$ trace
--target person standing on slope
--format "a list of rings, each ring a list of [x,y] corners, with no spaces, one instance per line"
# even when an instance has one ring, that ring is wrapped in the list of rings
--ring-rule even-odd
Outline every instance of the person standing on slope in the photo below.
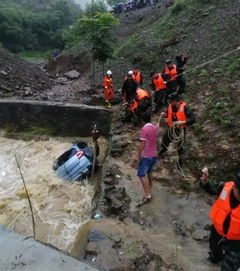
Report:
[[[167,120],[168,126],[167,130],[163,136],[161,145],[161,149],[158,154],[160,157],[166,152],[169,145],[172,141],[177,141],[177,150],[179,159],[177,165],[178,170],[182,166],[183,158],[184,151],[183,146],[185,142],[186,128],[194,123],[195,123],[195,117],[194,115],[185,102],[181,101],[177,94],[170,94],[169,98],[171,102],[168,108],[166,113],[163,114]]]
[[[170,81],[172,85],[172,86],[178,94],[180,94],[184,93],[186,84],[186,81],[183,75],[182,74],[185,70],[185,65],[187,61],[188,57],[187,55],[179,55],[181,56],[176,56],[177,64],[174,64],[172,60],[171,59],[167,59],[165,62],[164,73],[169,75],[170,77]]]
[[[148,202],[152,198],[152,194],[153,176],[152,177],[153,166],[155,165],[157,157],[157,140],[159,131],[159,127],[151,123],[151,112],[145,112],[141,117],[144,124],[143,128],[141,129],[140,138],[140,142],[138,150],[136,155],[134,159],[135,161],[139,161],[139,167],[138,165],[137,175],[141,181],[144,192],[144,196],[140,202],[138,206]]]
[[[103,79],[104,93],[106,106],[107,108],[111,108],[112,104],[111,106],[110,100],[114,98],[115,96],[114,92],[113,91],[112,73],[110,70],[108,70],[105,77]]]
[[[136,97],[137,86],[137,82],[134,80],[133,75],[133,71],[129,71],[125,79],[124,80],[122,87],[122,91],[123,103],[127,102],[128,104],[132,103],[132,102]]]

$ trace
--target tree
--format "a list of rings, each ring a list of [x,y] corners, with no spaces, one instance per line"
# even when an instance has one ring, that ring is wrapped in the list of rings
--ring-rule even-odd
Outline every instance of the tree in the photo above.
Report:
[[[89,17],[93,17],[100,13],[107,13],[107,7],[104,1],[102,0],[95,0],[91,3],[86,5],[84,15],[85,13],[85,16]]]
[[[0,41],[3,45],[5,47],[13,52],[18,52],[24,50],[49,50],[57,47],[61,49],[64,47],[63,30],[67,28],[75,22],[80,15],[80,11],[72,1],[62,0],[0,0]]]
[[[114,17],[113,15],[105,13],[106,14],[100,14],[100,13],[92,18],[86,17],[80,18],[70,31],[67,37],[67,43],[70,47],[82,42],[82,43],[86,43],[91,46],[91,49],[93,57],[93,65],[95,60],[99,61],[103,66],[107,59],[112,57],[113,52],[113,48],[115,40],[116,40],[115,31],[117,24],[119,24],[119,20]],[[95,70],[93,67],[93,77],[95,81]]]
[[[92,52],[95,59],[102,63],[106,62],[108,58],[112,57],[113,50],[113,46],[116,38],[115,33],[115,29],[117,24],[119,24],[119,20],[112,15],[107,13],[105,14],[99,14],[92,18],[86,17],[80,18],[70,31],[68,35],[67,41],[70,46],[72,46],[81,42],[86,42],[90,45],[92,45]]]

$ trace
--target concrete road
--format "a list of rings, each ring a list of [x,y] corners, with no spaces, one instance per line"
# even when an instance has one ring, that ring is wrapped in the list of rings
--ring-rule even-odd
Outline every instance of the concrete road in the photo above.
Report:
[[[2,226],[0,226],[0,271],[16,270],[19,271],[96,271],[98,270],[65,254],[61,252],[40,243],[36,241],[31,238],[27,239],[23,236],[9,230]]]

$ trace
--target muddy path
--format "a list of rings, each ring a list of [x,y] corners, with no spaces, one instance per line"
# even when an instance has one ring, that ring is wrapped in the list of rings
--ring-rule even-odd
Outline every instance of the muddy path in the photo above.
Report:
[[[132,161],[138,144],[139,127],[134,127],[130,124],[124,124],[119,121],[121,106],[114,106],[113,134],[110,149],[110,154],[106,161],[103,169],[102,184],[102,195],[97,212],[101,214],[101,219],[93,221],[88,226],[88,241],[85,252],[81,256],[104,270],[175,270],[198,271],[204,270],[211,271],[219,270],[219,266],[212,265],[207,261],[208,253],[208,241],[210,222],[208,214],[212,203],[214,199],[205,194],[199,187],[197,176],[192,176],[185,166],[184,170],[187,180],[182,177],[175,168],[176,158],[176,153],[172,146],[162,160],[158,160],[154,173],[153,199],[147,204],[137,208],[137,204],[143,195],[142,187],[136,173],[137,165]],[[109,199],[111,195],[120,201],[114,200],[109,206]],[[157,123],[159,115],[154,115],[153,122]],[[160,138],[166,128],[162,127]],[[188,139],[194,136],[189,132]],[[192,192],[187,191],[190,186]],[[119,201],[123,202],[122,206]]]

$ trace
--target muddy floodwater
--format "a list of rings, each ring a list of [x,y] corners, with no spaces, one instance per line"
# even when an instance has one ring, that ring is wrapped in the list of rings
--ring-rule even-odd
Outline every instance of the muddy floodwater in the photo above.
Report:
[[[36,239],[43,242],[49,243],[60,249],[71,253],[75,246],[81,226],[90,219],[92,208],[92,202],[96,189],[94,181],[90,183],[86,181],[82,182],[64,182],[58,178],[52,168],[53,161],[70,147],[72,144],[70,139],[57,138],[53,138],[46,141],[27,141],[17,140],[0,137],[0,223],[19,233],[29,236],[33,236],[31,216],[29,205],[23,185],[16,163],[15,154],[17,155],[30,197],[31,197],[36,225]],[[102,160],[107,148],[107,141],[101,138],[99,141],[101,155],[100,160]],[[91,142],[91,139],[84,139],[84,141]]]

